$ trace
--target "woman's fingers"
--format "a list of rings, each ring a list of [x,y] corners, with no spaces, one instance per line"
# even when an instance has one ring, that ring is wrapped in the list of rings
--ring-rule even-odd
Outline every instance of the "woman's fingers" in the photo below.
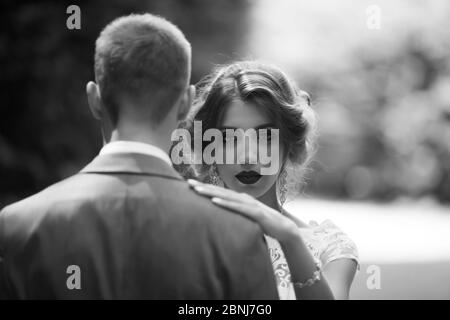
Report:
[[[270,224],[272,219],[269,219],[268,212],[261,209],[261,203],[252,197],[246,194],[237,192],[217,186],[206,184],[196,181],[188,181],[195,191],[201,194],[212,198],[211,200],[216,204],[242,214],[254,220],[259,223],[264,225],[268,223]]]
[[[188,179],[187,181],[189,185],[194,186],[198,185],[202,185],[203,183],[193,179]]]
[[[257,212],[254,208],[251,208],[248,204],[236,202],[236,201],[224,199],[219,197],[214,197],[210,200],[214,203],[222,207],[224,207],[234,211],[242,214],[254,220],[258,220],[259,216]]]
[[[254,198],[244,193],[238,193],[234,191],[217,186],[206,184],[196,181],[188,181],[191,187],[200,194],[210,197],[213,203],[217,205],[243,215],[259,224],[264,233],[272,237],[281,241],[292,234],[293,229],[297,230],[297,226],[293,221],[281,214],[276,210],[265,205]]]
[[[229,192],[228,190],[224,189],[215,188],[207,186],[196,186],[198,187],[194,187],[194,190],[203,195],[205,195],[211,197],[216,197],[237,202],[242,202],[242,199],[243,200],[241,195],[234,192]]]
[[[220,187],[201,183],[197,182],[190,182],[189,184],[193,187],[195,191],[203,195],[205,195],[211,197],[217,197],[225,199],[232,200],[240,202],[243,202],[245,198],[244,195],[237,193],[237,192]]]

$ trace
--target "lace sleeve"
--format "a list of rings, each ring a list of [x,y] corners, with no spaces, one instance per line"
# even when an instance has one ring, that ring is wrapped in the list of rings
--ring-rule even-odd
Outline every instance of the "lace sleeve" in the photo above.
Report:
[[[316,239],[316,243],[320,243],[320,259],[323,266],[332,261],[343,258],[352,259],[357,263],[358,271],[360,268],[358,251],[354,242],[339,228],[330,220],[326,220],[320,224],[311,221],[310,225],[313,229],[313,234]]]

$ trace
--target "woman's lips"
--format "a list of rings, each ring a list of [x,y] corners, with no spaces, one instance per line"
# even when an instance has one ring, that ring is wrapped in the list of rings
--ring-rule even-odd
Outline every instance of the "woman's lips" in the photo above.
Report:
[[[236,175],[235,176],[241,183],[246,184],[253,184],[257,182],[261,177],[261,176],[258,172],[254,171],[242,171]]]

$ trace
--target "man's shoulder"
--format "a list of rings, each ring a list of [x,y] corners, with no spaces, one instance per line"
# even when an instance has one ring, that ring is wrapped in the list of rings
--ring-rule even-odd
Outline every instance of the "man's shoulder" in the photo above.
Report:
[[[70,197],[70,193],[79,189],[80,175],[77,174],[57,182],[36,193],[9,205],[2,209],[1,211],[3,215],[16,214],[31,209],[35,212],[46,207],[52,207],[54,204],[62,199]],[[85,193],[89,193],[88,189],[84,188]]]
[[[24,232],[30,232],[43,221],[50,216],[56,216],[58,212],[64,215],[74,212],[73,208],[83,205],[83,198],[88,199],[90,194],[94,191],[94,187],[89,184],[85,183],[85,179],[79,174],[75,174],[48,187],[28,197],[4,207],[0,212],[0,228],[6,229],[5,224],[7,224],[7,230],[4,231],[5,234],[15,233],[13,234],[21,234]]]
[[[183,217],[187,219],[197,219],[205,227],[209,227],[218,232],[225,231],[234,233],[236,237],[243,234],[250,234],[261,233],[261,229],[256,223],[240,214],[219,206],[213,203],[210,198],[200,195],[190,188],[186,182],[174,184],[173,192],[179,196],[174,198],[174,206],[179,207]]]
[[[127,210],[133,208],[162,215],[175,229],[187,230],[186,226],[191,227],[191,231],[207,229],[209,235],[213,238],[222,238],[232,236],[238,239],[247,239],[261,234],[261,229],[257,224],[242,215],[220,207],[212,203],[210,199],[200,195],[190,188],[186,181],[171,179],[159,178],[148,180],[144,176],[141,180],[149,183],[138,183],[133,179],[133,183],[125,182],[113,176],[103,175],[94,179],[90,175],[77,174],[48,187],[40,192],[4,208],[0,214],[0,224],[8,224],[8,234],[29,234],[39,226],[44,225],[52,230],[69,227],[68,223],[77,219],[86,219],[84,213],[89,212],[89,218],[103,214],[99,211],[107,210],[110,216],[122,206],[127,206]]]

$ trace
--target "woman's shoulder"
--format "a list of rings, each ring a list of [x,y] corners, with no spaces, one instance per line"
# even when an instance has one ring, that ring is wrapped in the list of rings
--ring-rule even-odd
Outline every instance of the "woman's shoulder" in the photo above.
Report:
[[[310,221],[307,228],[301,228],[301,231],[306,241],[317,247],[320,252],[320,259],[324,265],[334,260],[345,258],[354,260],[359,265],[359,256],[357,247],[353,240],[339,227],[331,220],[327,219],[320,223],[316,221]]]
[[[317,234],[327,235],[332,234],[336,235],[339,234],[344,234],[344,233],[332,220],[328,219],[327,219],[319,223],[315,220],[313,220],[309,221],[308,226],[311,229]]]

